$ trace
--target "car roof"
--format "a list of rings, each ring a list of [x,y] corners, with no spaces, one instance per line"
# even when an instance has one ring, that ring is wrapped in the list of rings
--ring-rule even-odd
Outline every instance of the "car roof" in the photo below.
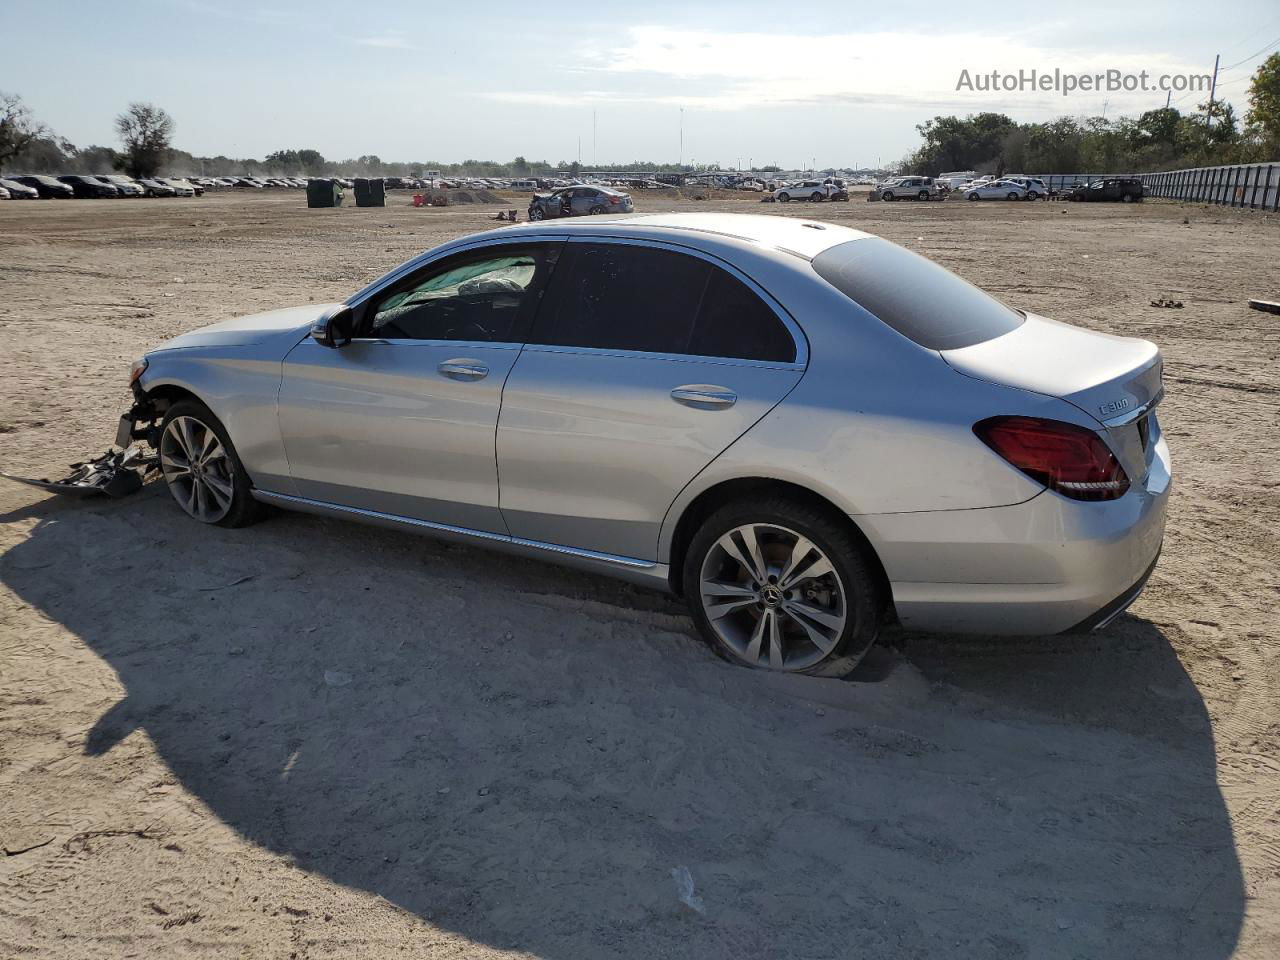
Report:
[[[682,238],[686,242],[700,234],[718,235],[796,254],[810,259],[825,250],[840,243],[873,236],[864,232],[834,224],[793,217],[746,214],[712,213],[661,213],[596,217],[581,221],[557,221],[553,229],[544,222],[493,231],[496,235],[531,229],[574,235],[628,236],[649,237],[663,233]]]

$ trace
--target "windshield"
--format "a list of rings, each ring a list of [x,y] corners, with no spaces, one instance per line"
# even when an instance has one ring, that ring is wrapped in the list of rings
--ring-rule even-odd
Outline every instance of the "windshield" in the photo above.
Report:
[[[817,256],[811,263],[818,275],[893,329],[924,347],[936,350],[958,349],[998,337],[1020,326],[1025,318],[996,299],[932,261],[880,238],[866,238],[835,245]]]

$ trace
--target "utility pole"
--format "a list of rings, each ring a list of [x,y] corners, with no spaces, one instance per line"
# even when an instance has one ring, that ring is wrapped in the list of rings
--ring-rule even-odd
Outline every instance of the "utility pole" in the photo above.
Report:
[[[680,132],[679,137],[680,150],[679,157],[679,166],[683,167],[683,107],[680,107],[679,112],[679,128]]]
[[[1171,91],[1168,91],[1166,99],[1166,105],[1165,110],[1169,109],[1171,104]]]
[[[1214,104],[1216,89],[1216,81],[1219,68],[1220,54],[1215,55],[1215,64],[1211,84],[1211,88],[1206,120],[1206,130],[1210,129],[1212,122],[1212,112]]]
[[[593,166],[598,167],[597,138],[597,111],[593,109]]]

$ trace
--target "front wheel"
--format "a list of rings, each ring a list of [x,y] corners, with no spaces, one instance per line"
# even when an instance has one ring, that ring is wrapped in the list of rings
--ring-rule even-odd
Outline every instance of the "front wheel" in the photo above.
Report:
[[[1038,192],[1034,191],[1030,191],[1027,195],[1027,199],[1033,201],[1038,200],[1039,196]]]
[[[918,200],[925,201],[929,200],[929,195],[928,191],[921,190],[917,195]]]
[[[1019,199],[1018,192],[1010,191],[1007,195],[1007,199],[1011,201],[1015,201]]]
[[[777,200],[780,202],[789,202],[791,198],[789,194],[783,193],[778,195]]]
[[[1122,197],[1122,202],[1129,203],[1133,202],[1134,198],[1131,194],[1123,194]]]
[[[756,499],[726,506],[715,512],[695,534],[684,563],[683,589],[697,627],[719,653],[733,662],[752,667],[827,677],[844,676],[853,670],[877,639],[882,600],[869,560],[847,526],[826,512],[803,502],[780,497]]]
[[[978,201],[980,198],[978,194],[975,192],[969,194],[967,199],[970,201]]]
[[[528,219],[531,221],[542,221],[545,217],[544,210],[539,206],[531,206],[528,211]]]
[[[251,483],[223,426],[206,406],[196,400],[184,400],[174,404],[166,413],[160,430],[159,460],[161,472],[169,492],[184,511],[199,522],[227,527],[242,527],[259,520],[264,510],[250,493]]]
[[[895,200],[895,195],[890,191],[885,191],[882,195],[882,199],[885,201],[891,201]]]

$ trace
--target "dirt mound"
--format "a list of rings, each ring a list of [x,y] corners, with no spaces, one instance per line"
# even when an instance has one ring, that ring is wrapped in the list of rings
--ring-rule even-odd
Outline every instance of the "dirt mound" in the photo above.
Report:
[[[449,204],[502,204],[506,202],[490,190],[485,189],[475,190],[466,190],[456,189],[446,191],[448,198]]]

